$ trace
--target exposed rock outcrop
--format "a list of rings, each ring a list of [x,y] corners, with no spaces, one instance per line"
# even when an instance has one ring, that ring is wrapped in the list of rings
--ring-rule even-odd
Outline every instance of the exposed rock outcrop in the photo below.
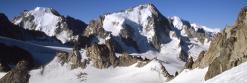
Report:
[[[26,61],[19,61],[16,67],[9,72],[3,77],[0,79],[0,83],[28,83],[30,76],[28,73],[31,68],[30,63]]]
[[[211,44],[209,49],[206,53],[202,59],[198,59],[201,60],[199,65],[197,63],[198,67],[205,67],[209,65],[208,71],[205,77],[205,80],[209,79],[229,69],[238,65],[247,60],[247,50],[246,52],[247,46],[246,44],[247,40],[247,18],[246,20],[247,14],[247,7],[246,7],[242,9],[237,20],[235,24],[232,28],[228,28],[224,29],[224,31],[218,34],[216,38]]]
[[[136,67],[137,66],[138,67],[142,67],[149,63],[151,61],[147,59],[142,59],[141,57],[137,57],[137,56],[130,55],[127,53],[123,53],[122,55],[118,57],[119,64],[117,65],[120,66],[129,66],[134,64],[137,63]]]
[[[111,66],[115,67],[118,66],[129,66],[135,63],[138,63],[138,66],[141,67],[149,62],[151,60],[142,59],[141,57],[137,57],[130,55],[129,56],[127,52],[126,54],[126,52],[121,55],[122,56],[116,57],[113,43],[111,39],[109,40],[107,40],[106,44],[98,45],[100,44],[93,44],[86,49],[87,51],[86,50],[87,54],[87,58],[88,57],[91,62],[92,60],[92,62],[96,68],[101,68],[99,69],[106,68],[107,68]]]
[[[83,34],[84,36],[89,37],[91,35],[95,35],[99,36],[103,38],[107,38],[106,37],[108,34],[107,33],[103,28],[103,26],[104,16],[99,16],[97,19],[90,21],[89,25],[88,25]]]
[[[95,67],[98,68],[102,69],[103,68],[107,68],[112,65],[113,66],[115,66],[119,63],[115,62],[117,61],[117,57],[115,56],[115,52],[113,50],[115,49],[111,49],[113,48],[107,45],[103,45],[93,44],[91,46],[87,48],[87,57],[89,57],[90,61],[92,61]]]
[[[185,65],[185,69],[192,69],[194,62],[192,57],[190,57],[186,63]]]
[[[89,60],[85,59],[82,59],[81,57],[81,53],[80,55],[79,50],[74,49],[72,53],[63,52],[59,52],[55,55],[59,58],[61,64],[64,65],[62,64],[69,63],[71,65],[71,69],[74,69],[79,67],[83,69],[86,68],[87,64],[89,64]]]
[[[165,67],[161,64],[160,63],[161,67],[161,72],[164,77],[167,77],[167,81],[168,81],[174,78],[174,76],[168,73],[168,72]]]
[[[182,61],[186,62],[188,60],[188,56],[187,52],[182,49],[180,52],[179,57]]]
[[[202,61],[204,58],[204,54],[205,56],[206,51],[202,51],[198,56],[195,62],[192,64],[192,68],[197,68],[195,67],[203,68],[201,64],[203,64]]]

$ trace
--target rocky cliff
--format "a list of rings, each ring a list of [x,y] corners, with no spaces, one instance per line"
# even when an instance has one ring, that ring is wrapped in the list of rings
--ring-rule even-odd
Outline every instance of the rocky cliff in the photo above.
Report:
[[[234,26],[225,28],[224,31],[218,34],[217,35],[217,36],[212,42],[210,46],[208,51],[200,56],[204,58],[202,58],[195,64],[192,66],[197,67],[205,67],[209,65],[208,71],[205,77],[206,80],[211,78],[225,71],[242,63],[246,61],[247,59],[247,50],[246,52],[247,46],[246,44],[247,40],[247,18],[246,20],[247,14],[247,7],[244,7],[240,12],[239,16]]]

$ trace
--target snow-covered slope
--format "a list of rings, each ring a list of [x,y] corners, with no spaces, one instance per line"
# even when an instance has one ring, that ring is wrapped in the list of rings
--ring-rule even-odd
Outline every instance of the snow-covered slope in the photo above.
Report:
[[[58,59],[56,58],[54,58],[51,62],[44,67],[39,68],[41,69],[36,69],[29,72],[31,73],[29,73],[31,76],[29,80],[29,83],[83,83],[80,80],[79,75],[84,72],[82,72],[82,69],[77,69],[71,70],[71,69],[70,65],[67,64],[61,65]]]
[[[144,4],[146,5],[140,5],[133,8],[128,9],[121,12],[118,12],[105,15],[102,28],[104,28],[104,30],[110,32],[113,36],[118,38],[121,36],[125,36],[130,39],[133,40],[136,45],[137,49],[133,46],[126,46],[126,43],[124,42],[120,42],[124,40],[121,40],[119,41],[120,45],[124,48],[129,51],[130,49],[128,48],[133,47],[137,50],[142,51],[151,50],[152,46],[151,45],[154,39],[157,35],[156,31],[158,28],[153,21],[157,16],[154,15],[159,13],[153,5],[149,4]],[[163,28],[168,28],[167,26],[163,26]],[[125,33],[124,31],[126,31],[126,35]]]
[[[174,33],[179,33],[176,35],[179,35],[182,40],[179,41],[184,41],[188,43],[190,45],[187,45],[188,50],[188,54],[194,58],[195,59],[197,59],[198,56],[201,51],[206,50],[207,50],[211,42],[211,41],[214,37],[220,30],[218,29],[212,29],[205,26],[202,26],[194,23],[190,23],[190,22],[180,18],[181,17],[176,16],[170,17],[172,23],[174,27],[173,30],[176,32]]]
[[[4,72],[0,72],[0,78],[1,78],[5,75],[7,74]]]
[[[206,68],[202,69],[198,68],[191,70],[186,69],[182,72],[176,77],[172,80],[166,83],[246,83],[247,81],[247,77],[246,77],[247,75],[246,70],[247,66],[247,62],[245,62],[239,65],[240,66],[233,67],[233,68],[222,73],[206,81],[204,80],[204,76],[205,76],[208,69],[209,68]]]
[[[78,33],[76,33],[82,31],[83,29],[86,25],[82,22],[78,24],[79,26],[79,27],[76,25],[71,25],[68,23],[73,22],[73,20],[69,20],[66,18],[62,16],[55,10],[51,8],[40,7],[36,7],[35,9],[28,11],[23,12],[23,14],[15,18],[13,22],[14,24],[19,25],[19,26],[25,28],[23,29],[39,31],[43,32],[47,35],[51,37],[55,37],[63,43],[71,42],[75,40],[77,40]],[[75,31],[78,30],[80,31]]]
[[[204,81],[204,77],[208,69],[209,68],[199,69],[201,68],[197,68],[192,70],[187,69],[183,70],[180,74],[170,81],[166,83],[203,83]]]
[[[199,51],[189,51],[192,53],[188,53],[194,56],[198,55],[202,50],[206,50],[207,49],[210,42],[213,37],[218,31],[216,30],[209,30],[207,27],[194,24],[190,24],[189,22],[179,18],[175,16],[170,18],[167,18],[161,15],[157,9],[151,4],[143,4],[145,5],[141,5],[119,12],[112,13],[105,15],[101,26],[105,31],[110,32],[111,37],[116,40],[116,41],[124,51],[131,52],[136,52],[135,50],[143,52],[156,49],[162,52],[162,48],[167,48],[166,50],[171,48],[166,47],[162,47],[162,46],[166,46],[170,43],[173,43],[173,45],[177,46],[176,49],[179,49],[180,45],[182,50],[186,50],[186,48],[191,49],[196,49],[201,50]],[[106,38],[98,38],[100,44],[106,40],[110,39],[109,36]],[[204,32],[199,33],[198,30],[200,29],[204,31]],[[188,44],[186,45],[181,45],[182,42]],[[199,41],[199,37],[203,39],[203,41]],[[126,42],[125,40],[129,41],[130,42]],[[131,46],[128,44],[132,43]]]
[[[33,55],[32,57],[34,58],[35,62],[37,62],[39,64],[46,64],[53,60],[54,56],[55,56],[56,52],[63,51],[70,52],[73,50],[70,48],[59,47],[51,46],[44,46],[36,44],[29,42],[25,42],[18,40],[4,37],[0,36],[0,43],[5,44],[11,46],[16,46],[21,48],[29,52]]]
[[[12,43],[29,51],[33,54],[38,61],[45,62],[49,62],[48,64],[39,68],[30,71],[30,77],[29,82],[32,83],[100,83],[141,83],[166,83],[169,76],[165,77],[162,73],[166,70],[169,75],[175,75],[176,72],[183,72],[171,81],[171,83],[189,82],[196,78],[195,83],[203,82],[203,77],[207,70],[207,69],[184,70],[184,66],[190,56],[195,60],[201,51],[207,50],[210,43],[215,34],[219,31],[215,30],[211,30],[204,26],[193,24],[176,16],[169,18],[164,16],[151,4],[144,4],[118,12],[110,13],[102,16],[98,19],[92,21],[84,32],[78,32],[84,36],[93,37],[89,44],[96,43],[95,48],[90,51],[91,53],[82,52],[79,58],[80,59],[90,58],[87,56],[92,56],[88,63],[85,69],[78,67],[75,69],[71,69],[72,64],[73,62],[67,62],[62,64],[54,54],[58,51],[65,51],[69,53],[77,55],[74,51],[72,52],[71,48],[67,48],[59,47],[38,45],[33,43],[40,41],[31,42],[29,41],[26,42],[0,37],[0,41],[8,44]],[[50,37],[55,37],[63,43],[66,43],[77,39],[78,34],[74,34],[74,30],[73,27],[68,26],[65,18],[57,13],[54,9],[48,8],[38,7],[33,10],[27,11],[20,16],[14,19],[14,23],[22,27],[27,30],[33,30],[43,32]],[[109,59],[107,55],[103,56],[104,51],[113,53],[112,54],[108,53],[112,57],[115,53],[118,58],[125,53],[133,58],[133,56],[143,59],[150,62],[141,67],[137,67],[138,62],[130,66],[113,66],[114,64],[110,63],[103,69],[98,69],[95,67],[92,59],[96,58],[99,62],[102,59],[103,66],[106,59],[107,60],[112,61],[120,59],[119,58]],[[195,74],[195,77],[189,78],[191,74]],[[75,63],[77,61],[78,57],[76,57],[74,61]],[[88,48],[78,47],[83,50]],[[90,48],[90,45],[84,45],[89,48]],[[82,44],[86,42],[78,42]],[[165,70],[161,69],[165,66]],[[105,46],[101,45],[105,43]],[[103,55],[96,55],[101,54]]]
[[[245,62],[239,65],[240,66],[233,67],[233,68],[222,73],[218,75],[213,78],[206,81],[205,83],[247,83],[247,71],[246,73],[247,66],[247,62]]]
[[[166,79],[161,73],[161,66],[158,61],[153,60],[149,63],[143,67],[136,67],[137,64],[134,64],[128,67],[119,67],[113,68],[111,67],[107,69],[98,69],[92,66],[92,64],[89,64],[87,68],[83,69],[79,68],[75,69],[71,69],[70,65],[69,64],[71,63],[65,63],[63,66],[59,61],[59,59],[55,58],[54,60],[44,67],[42,68],[30,71],[30,75],[31,75],[29,82],[32,83],[161,83],[165,81]],[[81,55],[84,56],[86,55]]]
[[[132,34],[136,34],[139,33],[143,36],[147,37],[147,38],[149,42],[152,41],[152,36],[154,36],[155,35],[154,30],[155,27],[153,26],[150,27],[148,20],[150,18],[152,18],[153,13],[153,9],[152,5],[141,5],[136,7],[135,7],[132,9],[126,10],[122,12],[118,12],[107,15],[105,15],[105,20],[104,18],[103,26],[104,30],[111,32],[113,36],[119,36],[121,34],[121,30],[125,28],[123,25],[126,24],[124,23],[130,24],[131,27],[129,28],[134,28],[131,30],[138,30],[133,32],[136,32]],[[145,28],[149,28],[149,30],[147,29]]]
[[[136,56],[140,56],[144,58],[152,59],[156,58],[164,62],[163,64],[167,69],[170,74],[174,75],[176,71],[180,72],[183,68],[185,63],[189,57],[193,57],[194,60],[196,60],[201,51],[207,50],[212,39],[217,32],[213,30],[207,30],[206,27],[197,26],[195,27],[189,22],[178,17],[167,18],[160,13],[154,5],[150,4],[146,4],[142,5],[139,5],[119,12],[115,12],[100,16],[98,19],[92,21],[89,25],[85,31],[90,35],[96,36],[95,38],[96,43],[100,44],[104,44],[108,40],[113,40],[116,52],[121,53],[127,52],[131,55]]]

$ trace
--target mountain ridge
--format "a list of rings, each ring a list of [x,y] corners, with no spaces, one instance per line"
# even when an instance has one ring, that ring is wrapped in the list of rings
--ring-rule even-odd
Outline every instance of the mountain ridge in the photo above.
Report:
[[[69,83],[67,82],[79,83],[83,82],[88,83],[97,83],[101,82],[106,83],[113,82],[134,83],[142,81],[146,83],[151,83],[155,82],[160,83],[181,82],[181,80],[202,83],[207,82],[206,80],[211,78],[246,61],[246,56],[244,51],[241,46],[245,46],[246,32],[245,28],[247,23],[245,17],[247,8],[242,9],[235,25],[231,28],[227,28],[220,32],[216,29],[211,29],[205,26],[193,23],[177,16],[167,17],[162,15],[156,7],[152,4],[143,4],[126,9],[121,11],[104,14],[93,20],[87,26],[82,26],[81,21],[72,17],[65,17],[59,14],[55,9],[38,7],[32,10],[23,12],[25,13],[14,19],[13,23],[17,26],[25,31],[33,31],[42,32],[46,35],[48,39],[52,38],[60,40],[60,45],[47,46],[35,42],[20,40],[13,40],[6,38],[0,36],[1,43],[20,47],[24,46],[23,49],[29,51],[34,57],[40,61],[45,57],[49,56],[49,58],[37,67],[31,69],[27,75],[30,75],[29,82],[32,83],[41,83],[60,82]],[[73,42],[74,47],[58,47],[69,42]],[[183,77],[188,78],[194,73],[196,77],[189,78],[188,80],[184,79],[178,80]],[[62,31],[64,31],[66,35],[65,39],[61,39],[57,36],[63,36]],[[41,45],[30,50],[29,46],[35,46],[36,44]],[[48,23],[45,22],[51,13],[53,19],[48,19]],[[41,48],[46,55],[38,52]],[[45,44],[47,40],[43,41],[35,40]],[[74,40],[75,35],[79,38]],[[48,55],[50,51],[52,51],[51,55]],[[54,29],[55,30],[47,31],[50,29]],[[5,80],[6,76],[2,79]],[[15,72],[13,69],[11,72]]]
[[[43,7],[36,7],[35,9],[27,11],[24,11],[21,15],[14,18],[13,23],[25,29],[30,30],[39,31],[44,33],[48,36],[50,37],[54,37],[64,44],[65,43],[71,42],[72,43],[77,40],[77,38],[80,32],[82,32],[86,25],[85,23],[81,21],[68,16],[69,17],[65,17],[59,14],[55,9]]]

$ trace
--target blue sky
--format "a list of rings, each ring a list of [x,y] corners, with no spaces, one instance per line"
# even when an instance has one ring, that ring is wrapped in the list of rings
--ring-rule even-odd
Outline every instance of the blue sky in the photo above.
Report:
[[[4,13],[11,19],[16,16],[17,16],[24,10],[30,10],[38,6],[41,7],[50,7],[56,9],[60,14],[64,15],[68,15],[86,22],[88,23],[90,20],[94,19],[98,16],[109,12],[113,12],[125,9],[141,4],[150,3],[154,4],[163,15],[168,16],[178,16],[191,22],[192,22],[214,28],[224,28],[225,25],[228,24],[232,25],[237,17],[240,10],[243,7],[247,4],[247,0],[0,0],[0,12]]]

